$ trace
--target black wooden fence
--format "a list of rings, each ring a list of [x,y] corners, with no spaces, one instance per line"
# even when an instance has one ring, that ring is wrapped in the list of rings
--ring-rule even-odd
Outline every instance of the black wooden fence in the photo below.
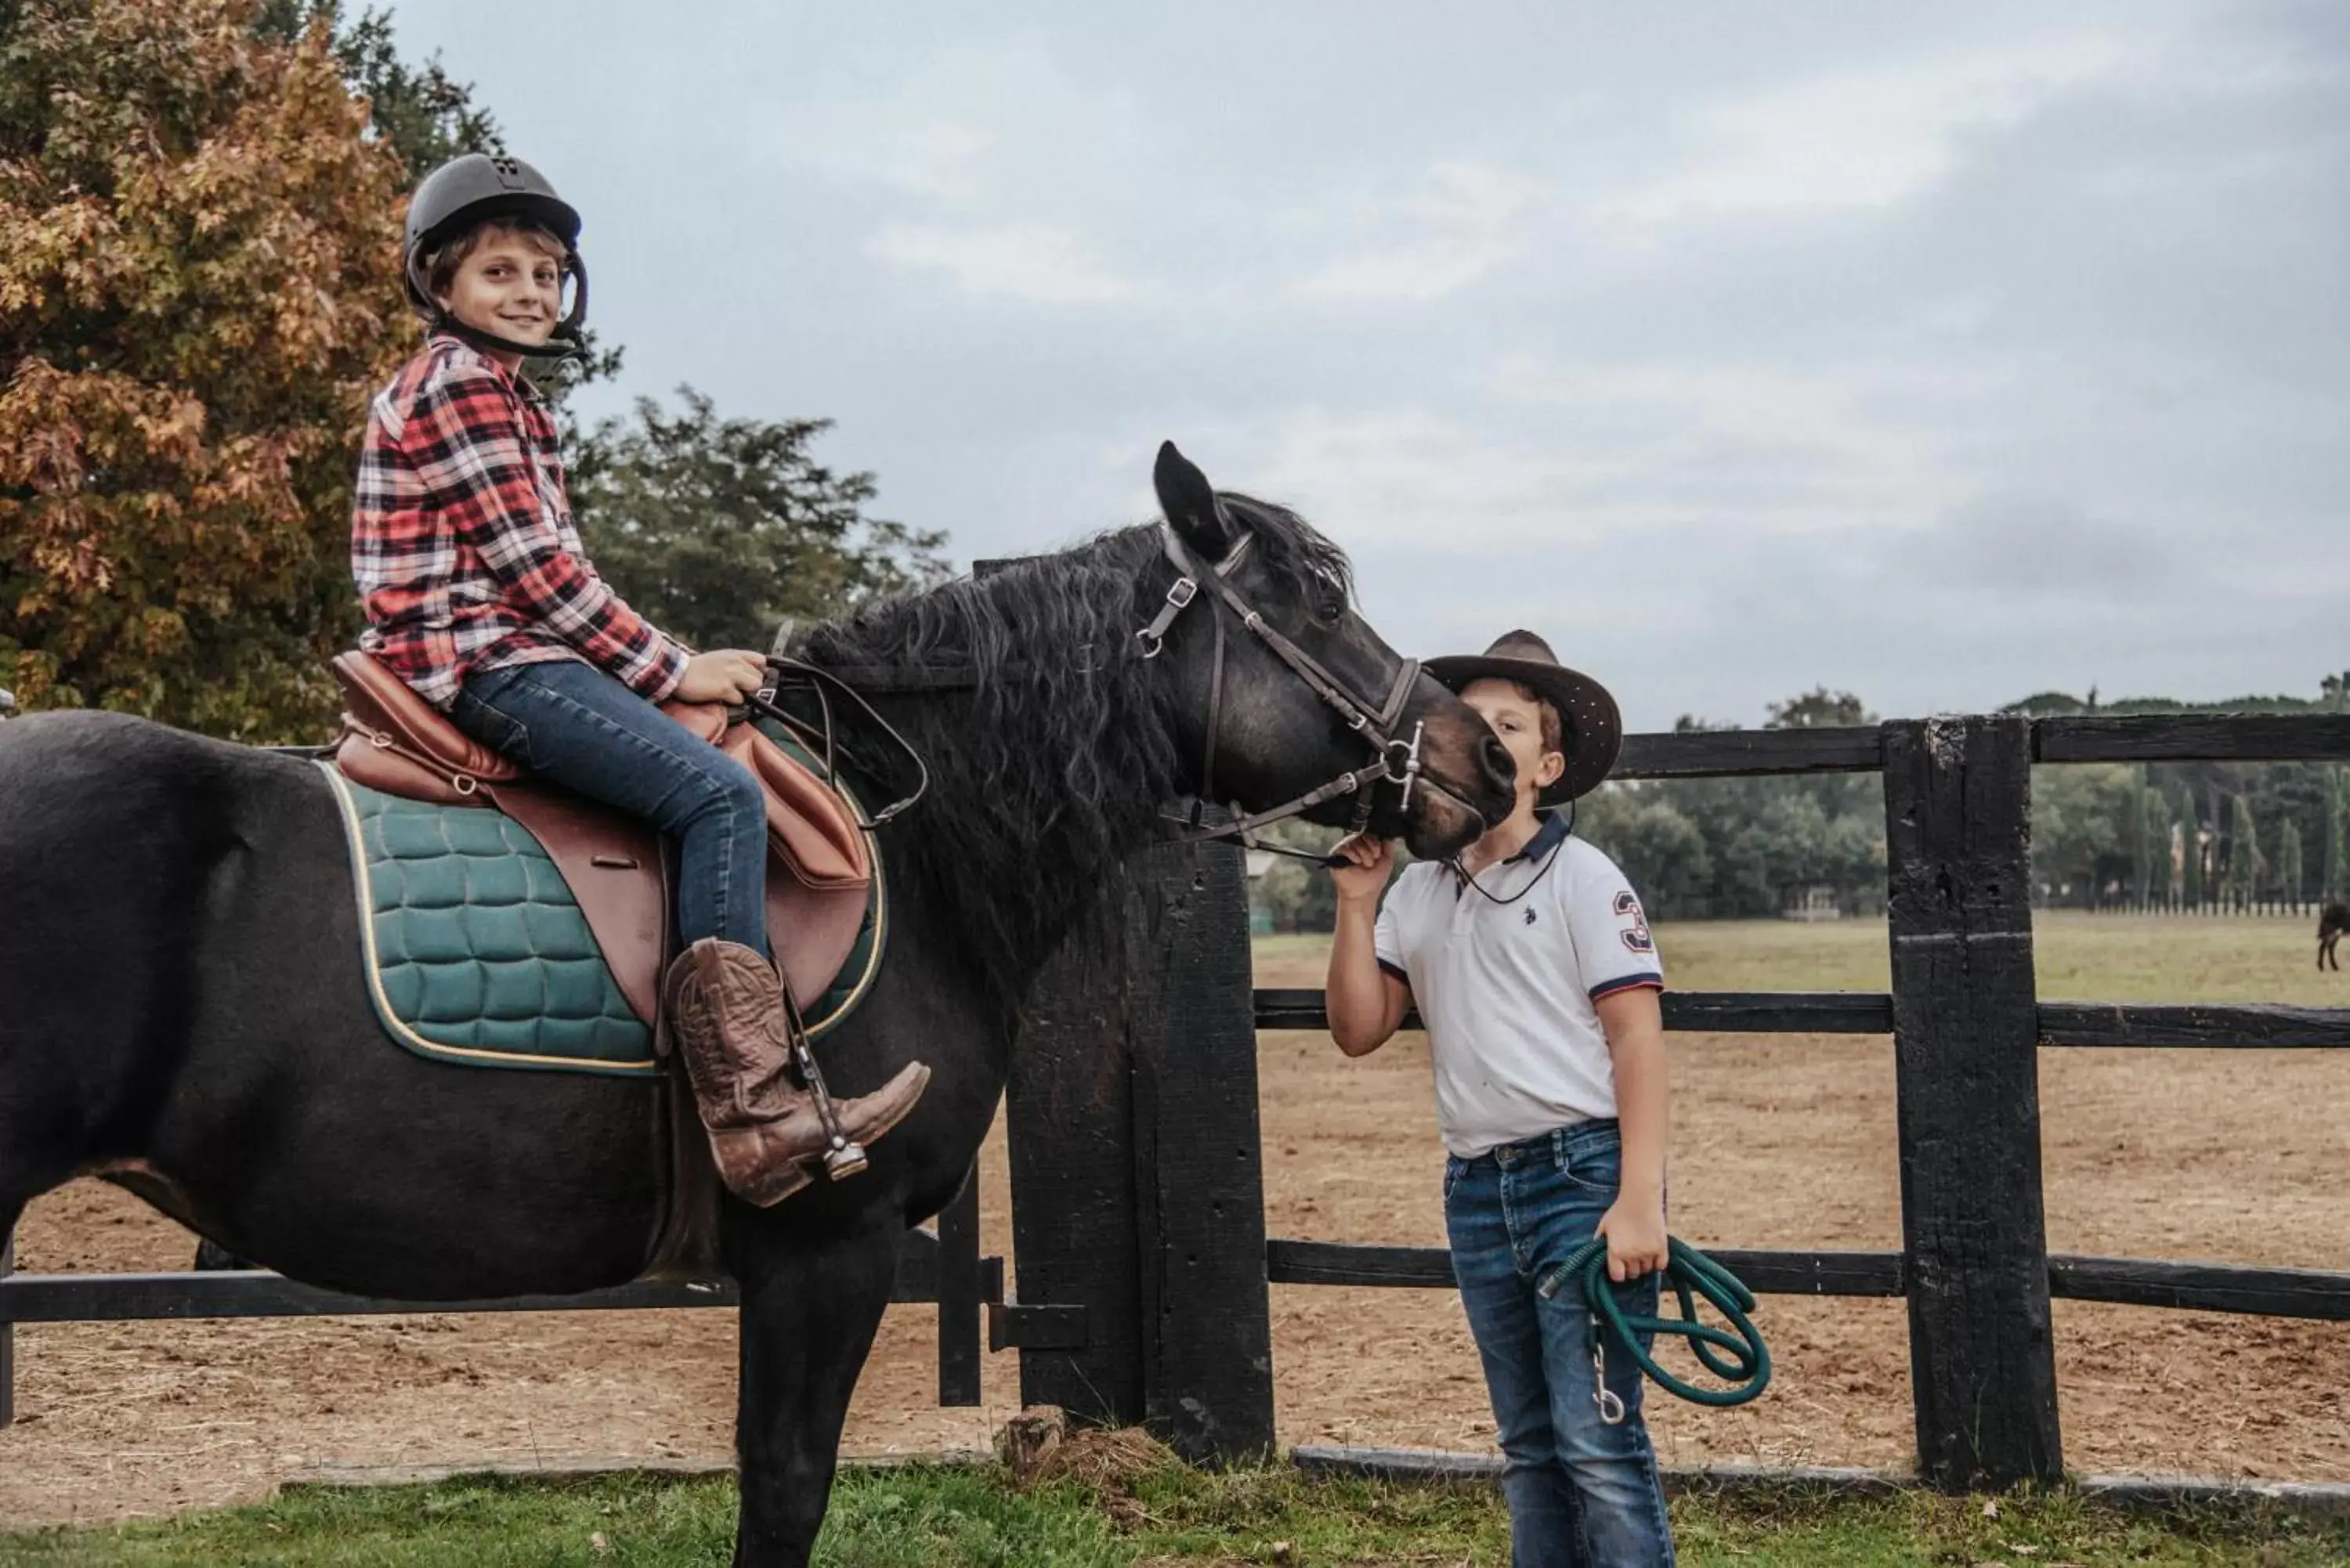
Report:
[[[2115,718],[1957,717],[1859,728],[1630,736],[1618,776],[1659,778],[1836,772],[1881,772],[1887,803],[1890,992],[1668,993],[1668,1029],[1741,1033],[1877,1033],[1894,1037],[1904,1236],[1901,1251],[1718,1251],[1758,1292],[1908,1300],[1920,1474],[1945,1489],[2054,1478],[2062,1472],[2049,1304],[2051,1297],[2314,1319],[2350,1320],[2350,1273],[2047,1254],[2043,1220],[2035,1052],[2042,1047],[2350,1047],[2350,1009],[2045,1002],[2035,993],[2029,900],[2030,767],[2070,761],[2350,760],[2350,716],[2161,716]],[[1274,1446],[1270,1285],[1451,1286],[1445,1251],[1265,1237],[1257,1111],[1256,1030],[1324,1028],[1322,993],[1253,989],[1240,854],[1225,847],[1177,845],[1141,855],[1103,891],[1100,917],[1058,957],[1034,992],[1007,1097],[1018,1301],[1008,1296],[1001,1261],[979,1258],[975,1181],[929,1236],[910,1234],[896,1299],[941,1303],[941,1402],[978,1404],[982,1306],[991,1349],[1018,1348],[1022,1397],[1100,1421],[1148,1423],[1191,1458],[1246,1458]],[[587,1296],[452,1304],[357,1301],[265,1275],[10,1276],[0,1251],[0,1422],[5,1422],[12,1323],[400,1312],[556,1310],[729,1304],[733,1293],[639,1285]]]
[[[2350,760],[2350,716],[1955,717],[1860,728],[1631,736],[1617,776],[1656,778],[1843,772],[1881,772],[1886,792],[1892,990],[1887,993],[1668,993],[1668,1029],[1741,1033],[1879,1033],[1894,1037],[1904,1247],[1898,1251],[1718,1251],[1761,1293],[1907,1299],[1919,1473],[1944,1489],[2056,1479],[2062,1469],[2050,1298],[2314,1319],[2350,1320],[2350,1273],[2048,1254],[2043,1236],[2036,1067],[2040,1047],[2350,1047],[2350,1009],[2041,1001],[2035,989],[2030,903],[2030,770],[2035,763]],[[1122,916],[1045,986],[1010,1102],[1019,1282],[1035,1333],[1021,1343],[1023,1396],[1107,1421],[1149,1420],[1190,1455],[1233,1457],[1267,1450],[1274,1440],[1267,1284],[1450,1287],[1445,1251],[1263,1238],[1253,1031],[1326,1027],[1320,992],[1254,991],[1253,1006],[1237,854],[1193,848],[1154,852],[1110,898]]]
[[[35,1274],[13,1272],[13,1238],[0,1237],[0,1428],[14,1421],[14,1326],[18,1324],[118,1322],[165,1319],[299,1317],[713,1307],[736,1305],[740,1295],[733,1282],[632,1284],[577,1295],[536,1295],[489,1300],[414,1303],[349,1296],[258,1271],[121,1274],[88,1273]],[[938,1303],[939,1403],[949,1407],[981,1404],[981,1316],[1004,1295],[1003,1260],[980,1257],[978,1179],[975,1170],[931,1231],[909,1231],[902,1247],[892,1302]]]

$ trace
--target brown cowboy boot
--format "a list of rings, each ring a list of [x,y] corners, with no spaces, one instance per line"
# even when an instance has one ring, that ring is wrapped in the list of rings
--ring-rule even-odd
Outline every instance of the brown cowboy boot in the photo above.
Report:
[[[922,1095],[931,1075],[926,1065],[912,1063],[872,1096],[822,1103],[821,1079],[804,1091],[790,1079],[797,1017],[775,968],[754,949],[712,938],[698,940],[672,962],[664,983],[664,1021],[684,1058],[720,1175],[731,1190],[757,1206],[773,1206],[808,1185],[819,1158],[837,1179],[863,1168],[863,1148],[899,1122]]]

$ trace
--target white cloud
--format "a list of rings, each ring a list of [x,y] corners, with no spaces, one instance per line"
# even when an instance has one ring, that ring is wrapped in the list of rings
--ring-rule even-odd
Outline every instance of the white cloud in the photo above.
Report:
[[[1523,253],[1529,219],[1551,196],[1547,183],[1475,162],[1451,161],[1430,167],[1412,192],[1392,201],[1357,202],[1350,228],[1385,232],[1363,248],[1332,261],[1290,286],[1292,295],[1307,299],[1357,303],[1429,301],[1457,292]]]
[[[1051,305],[1097,305],[1130,298],[1140,291],[1138,285],[1114,272],[1081,238],[1065,228],[1041,224],[960,227],[895,223],[885,225],[865,244],[868,255],[903,271],[943,273],[964,292]]]
[[[1644,486],[1657,492],[1686,491],[1694,477],[1707,480],[1712,518],[1786,532],[1869,527],[1918,521],[1945,504],[1962,485],[1944,444],[2009,384],[2005,377],[1987,371],[1908,362],[1802,370],[1739,364],[1647,364],[1558,368],[1523,355],[1503,360],[1491,383],[1501,398],[1549,409],[1561,441],[1603,444],[1637,459]]]
[[[1969,134],[2014,124],[2054,96],[2124,72],[2152,51],[2106,34],[2089,34],[1912,66],[1821,76],[1733,100],[1702,106],[1683,118],[1678,131],[1689,152],[1678,165],[1593,200],[1586,213],[1601,230],[1633,240],[1677,222],[1731,215],[1798,215],[1804,212],[1886,206],[1929,186],[1956,165],[1960,142]]]
[[[1353,410],[1306,409],[1279,419],[1246,481],[1341,526],[1348,542],[1424,545],[1440,537],[1447,549],[1499,552],[1616,539],[1658,538],[1679,551],[1704,540],[1853,536],[1921,525],[1970,492],[1970,482],[1945,443],[1962,440],[2003,383],[1992,377],[1887,366],[1804,373],[1753,367],[1642,364],[1561,368],[1522,356],[1504,360],[1487,379],[1492,400],[1473,421],[1449,408],[1414,405]]]

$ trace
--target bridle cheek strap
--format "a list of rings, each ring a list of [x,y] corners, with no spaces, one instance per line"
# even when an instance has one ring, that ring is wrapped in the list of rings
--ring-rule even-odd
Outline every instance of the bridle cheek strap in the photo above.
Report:
[[[1383,701],[1374,709],[1302,648],[1274,628],[1234,590],[1228,580],[1255,541],[1247,534],[1210,572],[1200,571],[1171,525],[1162,531],[1163,548],[1179,573],[1153,619],[1137,633],[1138,651],[1144,659],[1159,657],[1169,631],[1205,585],[1282,661],[1377,752],[1376,760],[1284,804],[1187,836],[1188,843],[1236,837],[1250,846],[1322,862],[1326,857],[1256,842],[1250,836],[1258,828],[1292,818],[1344,794],[1359,796],[1353,830],[1359,833],[1367,825],[1380,783],[1397,783],[1407,809],[1415,789],[1428,788],[1476,815],[1470,804],[1423,776],[1420,752],[1423,726],[1416,725],[1408,740],[1393,734],[1421,669],[1417,659],[1403,659]],[[1227,649],[1223,616],[1211,604],[1214,640],[1199,802],[1212,802]],[[1189,818],[1177,818],[1198,830],[1201,826],[1197,806]]]

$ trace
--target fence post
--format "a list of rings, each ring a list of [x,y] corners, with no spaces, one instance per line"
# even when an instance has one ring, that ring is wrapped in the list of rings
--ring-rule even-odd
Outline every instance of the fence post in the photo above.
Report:
[[[1253,978],[1243,854],[1228,846],[1165,846],[1150,853],[1146,908],[1158,918],[1140,957],[1156,980],[1153,1013],[1135,1040],[1136,1181],[1145,1322],[1145,1403],[1151,1428],[1189,1460],[1262,1459],[1274,1448],[1274,1398]]]
[[[2036,1076],[2038,1035],[2029,893],[2030,730],[2022,716],[1975,716],[1887,723],[1884,746],[1889,882],[1888,898],[1905,1266],[1919,1474],[1945,1491],[2061,1478],[2061,1455],[2044,1231]]]
[[[1253,1013],[1240,852],[1222,846],[1164,846],[1131,859],[1105,882],[1102,901],[1048,964],[1028,996],[1007,1097],[1018,1295],[1024,1303],[1084,1307],[1084,1344],[1022,1349],[1023,1403],[1060,1405],[1082,1421],[1149,1425],[1188,1459],[1262,1456],[1274,1443],[1268,1285],[1265,1276]]]
[[[977,1407],[983,1403],[981,1326],[979,1168],[975,1160],[960,1189],[937,1218],[938,1255],[937,1294],[939,1352],[939,1404],[943,1407]]]
[[[14,1324],[0,1318],[0,1429],[14,1425]],[[0,1278],[14,1272],[14,1230],[0,1237]]]

